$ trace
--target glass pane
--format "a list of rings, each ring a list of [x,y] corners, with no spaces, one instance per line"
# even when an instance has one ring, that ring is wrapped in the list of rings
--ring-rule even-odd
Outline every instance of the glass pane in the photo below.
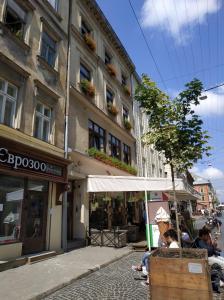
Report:
[[[55,51],[50,48],[49,47],[48,52],[47,63],[48,61],[49,65],[54,66],[55,65],[55,61],[56,55]]]
[[[87,79],[89,81],[91,81],[91,74],[89,70],[82,64],[80,64],[80,80]]]
[[[49,140],[50,126],[50,124],[48,120],[44,120],[43,123],[44,121],[43,126],[43,140],[48,142]]]
[[[37,138],[41,138],[41,119],[40,117],[36,115],[35,122],[35,131],[34,136]]]
[[[57,12],[58,9],[58,0],[48,0],[48,1]]]
[[[29,196],[29,200],[27,216],[26,229],[26,237],[31,238],[37,238],[42,236],[43,227],[44,207],[44,202],[45,200],[41,192],[30,192]]]
[[[0,95],[0,123],[2,123],[3,119],[2,121],[2,117],[3,103],[3,97],[4,96]]]
[[[47,192],[48,190],[48,182],[46,181],[29,180],[28,183],[28,190],[31,191]]]
[[[41,113],[42,113],[43,107],[40,103],[37,103],[36,110]]]
[[[14,86],[10,85],[8,85],[7,94],[15,98],[16,96],[16,88]]]
[[[93,127],[93,122],[90,120],[89,119],[88,126],[91,130]]]
[[[5,89],[5,82],[4,81],[0,79],[0,90],[4,91]]]
[[[41,51],[41,57],[44,57],[42,58],[47,59],[47,54],[48,48],[45,42],[43,41],[45,40],[42,40]]]
[[[21,204],[24,197],[24,182],[23,178],[19,178],[11,176],[0,175],[0,244],[2,244],[19,239],[20,232],[21,210]]]
[[[4,124],[10,126],[14,125],[13,124],[13,116],[14,108],[14,104],[11,100],[10,102],[7,98],[5,107],[4,120]]]
[[[51,114],[51,110],[49,108],[45,107],[44,108],[44,115],[50,118]]]

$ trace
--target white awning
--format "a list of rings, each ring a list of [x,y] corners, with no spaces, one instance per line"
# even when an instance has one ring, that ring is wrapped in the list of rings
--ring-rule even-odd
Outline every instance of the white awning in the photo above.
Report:
[[[172,196],[172,182],[170,178],[150,178],[146,177],[124,176],[112,176],[92,175],[87,176],[87,192],[113,192],[150,191],[160,191],[168,193]],[[200,194],[197,192],[182,179],[177,178],[179,179],[175,179],[175,186],[178,198],[181,200],[187,200],[200,199]]]

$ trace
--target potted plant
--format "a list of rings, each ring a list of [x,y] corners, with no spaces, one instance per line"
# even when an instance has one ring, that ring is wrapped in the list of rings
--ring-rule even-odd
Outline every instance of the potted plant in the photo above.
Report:
[[[83,93],[92,98],[93,97],[95,96],[95,88],[90,81],[89,81],[85,79],[84,79],[80,81],[80,88]]]
[[[132,126],[129,120],[128,119],[124,119],[123,124],[124,122],[124,126],[127,130],[131,130],[132,128]]]
[[[110,64],[107,64],[107,69],[109,73],[112,77],[116,77],[117,73],[116,69],[115,69],[114,65]]]
[[[123,88],[126,95],[130,97],[131,95],[131,91],[129,87],[130,86],[124,85]]]
[[[84,36],[84,40],[89,48],[94,52],[95,52],[96,48],[96,44],[94,40],[91,35],[86,33]]]
[[[118,114],[118,110],[114,104],[110,103],[108,103],[107,107],[108,111],[111,115],[116,116]]]

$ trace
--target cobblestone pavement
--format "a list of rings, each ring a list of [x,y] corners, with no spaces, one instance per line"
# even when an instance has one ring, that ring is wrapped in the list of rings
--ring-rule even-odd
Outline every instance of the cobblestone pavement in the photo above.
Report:
[[[133,272],[131,269],[131,265],[139,264],[140,260],[141,260],[142,252],[135,252],[131,254],[108,266],[97,271],[86,277],[76,281],[70,285],[60,290],[45,298],[45,300],[68,300],[72,299],[79,300],[86,300],[90,299],[97,300],[141,300],[148,300],[148,295],[149,289],[140,284],[144,281],[140,272]]]
[[[140,272],[133,272],[131,269],[131,265],[139,264],[142,254],[141,252],[135,252],[108,266],[97,271],[86,277],[76,281],[68,286],[43,299],[48,300],[69,300],[73,299],[78,300],[148,300],[150,299],[148,288],[141,285],[144,280],[142,278]],[[224,290],[222,290],[222,294],[214,294],[213,300],[224,300]]]

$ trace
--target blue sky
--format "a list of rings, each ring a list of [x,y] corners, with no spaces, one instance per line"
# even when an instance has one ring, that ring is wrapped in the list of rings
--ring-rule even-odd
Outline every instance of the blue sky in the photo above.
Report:
[[[184,84],[196,77],[202,81],[205,89],[224,82],[224,36],[223,32],[224,24],[224,1],[220,0],[130,0],[146,37],[155,60],[159,69],[159,73],[156,68],[137,23],[130,5],[129,0],[96,0],[125,47],[134,63],[139,74],[146,73],[155,81],[157,82],[161,89],[174,96],[184,88]],[[204,122],[204,126],[211,136],[210,143],[213,148],[212,155],[209,159],[205,158],[196,165],[194,170],[198,175],[211,179],[216,189],[220,200],[224,202],[224,115],[224,87],[212,90],[205,94],[209,97],[202,102],[197,112],[202,116]]]

